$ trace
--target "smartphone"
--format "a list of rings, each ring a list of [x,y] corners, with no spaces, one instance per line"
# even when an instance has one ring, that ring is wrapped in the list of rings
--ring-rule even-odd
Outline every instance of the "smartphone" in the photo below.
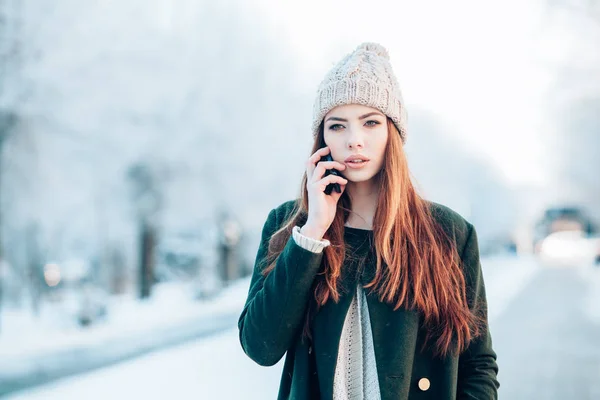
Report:
[[[341,193],[341,188],[339,184],[340,183],[331,183],[329,184],[328,184],[325,190],[325,194],[330,195],[333,189],[334,190],[338,193]],[[322,176],[325,177],[331,174],[342,177],[344,176],[337,170],[335,169],[326,169],[326,173]],[[321,157],[320,161],[333,161],[333,159],[330,153],[326,155]]]

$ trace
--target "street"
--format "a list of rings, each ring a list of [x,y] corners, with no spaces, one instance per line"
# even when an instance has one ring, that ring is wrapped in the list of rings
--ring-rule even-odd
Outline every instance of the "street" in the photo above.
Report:
[[[595,309],[600,303],[593,304],[592,299],[598,299],[600,268],[596,267],[596,271],[590,271],[586,268],[549,268],[541,270],[531,281],[526,290],[522,291],[513,301],[512,306],[495,321],[492,332],[500,370],[499,375],[501,397],[505,399],[540,399],[549,400],[578,399],[600,399],[600,321],[594,319]]]

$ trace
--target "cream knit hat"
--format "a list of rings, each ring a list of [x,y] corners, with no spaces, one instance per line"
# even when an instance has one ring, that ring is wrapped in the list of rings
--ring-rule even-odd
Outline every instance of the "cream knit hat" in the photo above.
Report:
[[[399,85],[391,66],[388,52],[383,46],[377,43],[367,42],[358,46],[355,51],[347,55],[328,72],[319,86],[313,109],[312,131],[315,137],[318,133],[319,127],[325,115],[336,106],[348,104],[360,104],[378,109],[392,120],[400,133],[403,144],[406,140],[406,113]]]

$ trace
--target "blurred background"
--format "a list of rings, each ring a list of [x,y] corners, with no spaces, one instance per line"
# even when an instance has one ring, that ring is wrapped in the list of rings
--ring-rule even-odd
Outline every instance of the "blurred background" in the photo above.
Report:
[[[406,148],[412,173],[424,196],[453,208],[476,226],[488,294],[490,324],[500,367],[501,399],[599,399],[600,391],[600,2],[591,0],[467,1],[365,1],[184,0],[56,1],[0,0],[0,396],[13,399],[128,398],[275,399],[283,361],[268,369],[255,364],[241,351],[236,324],[246,297],[262,226],[270,209],[299,195],[304,163],[311,150],[310,120],[316,87],[329,68],[363,41],[377,41],[387,47],[407,105],[409,130]]]

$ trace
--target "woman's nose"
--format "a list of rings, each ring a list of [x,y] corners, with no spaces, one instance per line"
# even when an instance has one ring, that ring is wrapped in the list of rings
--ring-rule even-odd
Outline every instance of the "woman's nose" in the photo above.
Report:
[[[364,144],[364,142],[362,136],[360,132],[350,131],[348,137],[347,144],[349,148],[362,148]]]

